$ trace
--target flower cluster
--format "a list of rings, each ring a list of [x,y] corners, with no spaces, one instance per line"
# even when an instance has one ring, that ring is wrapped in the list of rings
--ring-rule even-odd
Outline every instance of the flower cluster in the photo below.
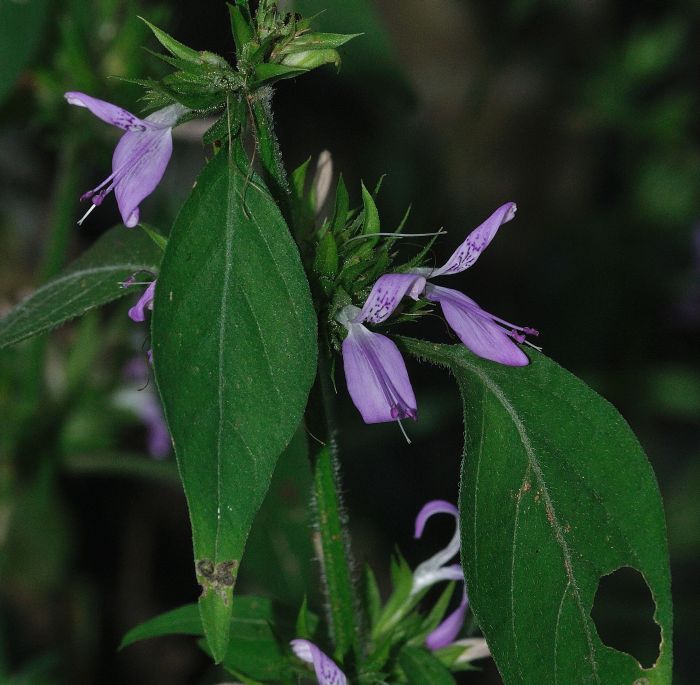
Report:
[[[335,319],[347,329],[347,335],[341,346],[348,391],[366,423],[376,423],[417,417],[416,401],[404,361],[395,343],[385,336],[368,330],[364,323],[381,324],[392,315],[404,297],[439,303],[445,319],[464,345],[475,354],[485,359],[511,366],[524,366],[530,362],[517,343],[524,343],[526,335],[539,335],[535,329],[512,324],[482,309],[476,302],[459,291],[434,284],[433,279],[462,272],[472,266],[494,237],[501,226],[514,218],[517,207],[512,201],[501,206],[485,221],[470,233],[443,266],[436,268],[414,267],[403,273],[384,274],[375,283],[362,308],[347,304]]]
[[[391,634],[399,623],[411,612],[429,588],[443,581],[465,582],[460,563],[450,563],[460,551],[460,538],[457,507],[445,500],[433,500],[425,504],[416,517],[414,535],[416,539],[421,538],[428,520],[436,514],[449,514],[455,518],[456,525],[454,534],[446,547],[420,564],[413,570],[410,586],[405,594],[400,594],[389,601],[375,629],[379,626],[381,635]],[[468,604],[467,593],[464,587],[459,606],[425,637],[424,644],[432,653],[449,648],[461,648],[454,663],[464,663],[490,656],[490,652],[483,638],[456,639],[463,626]],[[346,685],[347,679],[341,668],[314,643],[305,639],[294,639],[290,644],[295,655],[304,662],[312,665],[319,685]],[[392,601],[398,598],[398,604]]]

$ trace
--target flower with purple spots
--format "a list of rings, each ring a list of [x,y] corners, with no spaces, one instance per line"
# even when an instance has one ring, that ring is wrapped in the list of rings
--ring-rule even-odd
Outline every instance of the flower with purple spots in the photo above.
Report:
[[[172,153],[172,129],[183,114],[189,110],[180,104],[173,104],[161,109],[142,119],[115,105],[79,92],[65,92],[65,97],[69,104],[89,109],[98,118],[125,131],[114,151],[112,162],[112,173],[100,184],[82,195],[81,200],[91,199],[92,205],[78,223],[81,224],[94,208],[100,205],[106,196],[114,190],[120,212],[125,225],[132,228],[139,223],[140,215],[139,204],[151,194],[162,178]]]
[[[347,330],[347,335],[342,345],[343,360],[348,390],[353,401],[367,424],[418,418],[416,401],[403,358],[395,343],[386,336],[369,331],[364,322],[380,323],[390,316],[404,294],[414,297],[424,288],[425,278],[411,274],[402,274],[392,280],[386,288],[377,281],[362,309],[351,305],[344,307],[336,318]]]
[[[446,320],[465,346],[478,356],[509,366],[523,366],[529,363],[527,356],[513,341],[520,343],[526,342],[526,335],[538,335],[538,331],[532,328],[515,325],[485,311],[476,302],[459,291],[432,284],[431,280],[441,276],[459,273],[473,266],[480,255],[490,243],[501,226],[514,218],[517,208],[515,203],[509,202],[500,207],[482,224],[472,231],[443,266],[435,269],[421,267],[412,269],[410,274],[384,274],[375,285],[386,292],[396,292],[400,283],[408,276],[423,277],[424,288],[418,293],[414,290],[411,294],[415,297],[421,294],[430,301],[439,303]],[[398,304],[400,299],[387,299],[383,312],[386,318]]]
[[[435,514],[446,513],[455,517],[456,524],[455,533],[446,547],[418,566],[413,573],[412,596],[443,580],[464,582],[463,572],[459,563],[446,565],[460,552],[460,538],[457,508],[450,503],[442,500],[433,500],[424,505],[416,519],[414,537],[417,539],[421,538],[427,521]],[[468,604],[467,594],[465,587],[459,606],[436,628],[426,637],[425,644],[431,650],[441,649],[453,643],[462,628]]]
[[[313,643],[307,640],[301,639],[295,639],[290,642],[293,651],[298,658],[306,663],[313,665],[318,685],[347,685],[347,680],[344,674],[334,661],[323,652]]]

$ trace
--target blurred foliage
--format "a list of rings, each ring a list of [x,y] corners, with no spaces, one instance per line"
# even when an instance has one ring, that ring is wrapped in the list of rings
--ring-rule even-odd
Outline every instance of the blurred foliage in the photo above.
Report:
[[[320,30],[366,34],[347,45],[339,77],[329,72],[282,84],[274,104],[288,169],[328,147],[357,204],[361,177],[370,186],[387,171],[379,208],[383,222],[395,226],[413,202],[408,231],[448,230],[436,263],[497,205],[512,198],[520,204],[518,219],[491,248],[500,255],[467,274],[470,294],[486,308],[539,327],[546,352],[611,399],[631,423],[653,461],[667,508],[676,608],[676,680],[681,685],[695,682],[693,655],[700,545],[700,471],[698,464],[700,393],[697,336],[700,325],[700,280],[697,227],[700,220],[699,53],[700,6],[688,0],[661,3],[437,0],[433,2],[376,0],[299,1],[305,13],[324,8]],[[145,431],[135,412],[114,399],[126,386],[133,393],[150,382],[125,379],[123,366],[147,347],[146,333],[127,320],[125,302],[0,355],[0,683],[209,683],[224,679],[185,637],[156,640],[115,652],[125,631],[152,615],[196,599],[186,509],[169,460],[157,463],[145,454]],[[193,46],[233,58],[223,3],[172,5],[132,0],[56,0],[52,3],[0,1],[0,62],[2,71],[0,122],[0,314],[95,241],[118,217],[110,200],[78,231],[78,196],[108,169],[115,131],[66,107],[62,92],[81,89],[139,112],[140,90],[119,79],[162,75],[165,67],[140,47],[158,48],[139,14]],[[364,426],[348,401],[343,408],[344,482],[357,557],[371,563],[386,594],[390,551],[395,544],[417,561],[431,550],[411,542],[413,514],[431,497],[455,500],[462,434],[458,396],[447,377],[429,368],[411,366],[421,412],[409,449],[394,426]],[[306,487],[292,471],[279,477],[289,508],[262,513],[249,550],[258,567],[265,556],[256,540],[272,540],[278,558],[258,576],[241,569],[241,590],[295,602],[315,572],[312,551],[289,555],[305,531]],[[202,146],[184,129],[174,137],[178,160],[147,205],[156,226],[169,227],[203,158]],[[420,335],[446,339],[443,326],[425,321]],[[483,675],[466,674],[464,682],[499,682],[489,666]],[[2,14],[22,7],[19,29]]]

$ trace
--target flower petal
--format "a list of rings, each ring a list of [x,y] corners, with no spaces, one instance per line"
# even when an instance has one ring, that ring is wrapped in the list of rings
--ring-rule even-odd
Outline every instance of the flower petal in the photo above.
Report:
[[[464,592],[459,606],[435,629],[426,637],[425,642],[426,646],[432,651],[446,647],[454,642],[463,625],[468,603],[466,592]]]
[[[148,285],[148,286],[134,306],[129,309],[128,316],[135,322],[141,322],[145,321],[145,309],[152,310],[155,291],[156,282],[155,280]]]
[[[491,656],[489,648],[484,638],[464,638],[453,643],[454,646],[464,647],[465,651],[457,658],[456,663],[467,663],[479,659]]]
[[[508,202],[500,207],[484,222],[472,231],[443,266],[433,271],[430,277],[458,273],[467,269],[472,266],[494,237],[500,226],[514,218],[517,208],[516,203]]]
[[[385,274],[376,281],[355,323],[360,323],[367,321],[374,323],[384,322],[394,311],[403,297],[407,295],[416,300],[424,290],[426,281],[422,275],[410,273],[402,274]]]
[[[409,417],[415,419],[417,410],[415,397],[402,356],[395,343],[385,336],[371,332],[361,324],[349,324],[348,334],[342,345],[343,362],[348,390],[353,401],[366,423],[378,423],[398,420]]]
[[[425,526],[429,518],[438,513],[446,513],[452,515],[455,519],[455,531],[448,545],[434,555],[417,566],[414,571],[411,594],[415,594],[423,589],[443,580],[463,580],[463,574],[460,564],[445,566],[448,562],[458,554],[460,549],[460,540],[458,510],[455,506],[448,502],[441,500],[433,500],[424,505],[416,519],[414,537],[418,538],[422,537]]]
[[[512,341],[507,332],[497,323],[473,300],[462,293],[452,289],[429,285],[426,288],[426,299],[439,302],[446,320],[465,346],[475,354],[483,358],[511,366],[526,366],[530,360],[519,347]]]
[[[115,186],[114,191],[122,218],[127,227],[134,227],[139,221],[139,205],[143,199],[151,194],[162,178],[172,153],[172,139],[171,128],[152,128],[143,132],[128,132],[124,134],[114,150],[112,165],[115,176]]]
[[[304,662],[313,664],[318,683],[318,685],[346,685],[347,681],[346,677],[334,661],[323,652],[313,643],[307,640],[300,639],[296,639],[289,642],[296,656]]]
[[[424,528],[428,520],[436,513],[448,513],[452,515],[457,519],[458,517],[458,510],[453,504],[444,500],[432,500],[425,504],[420,511],[416,518],[415,524],[414,537],[418,539],[422,537]]]
[[[126,110],[110,103],[87,95],[83,93],[71,91],[63,94],[69,104],[89,109],[95,116],[110,124],[127,131],[138,132],[145,131],[149,126],[148,124]]]

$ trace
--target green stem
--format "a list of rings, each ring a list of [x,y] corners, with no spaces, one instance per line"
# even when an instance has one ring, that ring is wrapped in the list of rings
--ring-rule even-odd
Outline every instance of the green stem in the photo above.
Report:
[[[266,182],[269,187],[274,198],[288,222],[291,217],[290,188],[274,127],[273,116],[271,106],[272,90],[258,97],[250,102],[255,130],[257,147],[264,173]]]
[[[342,660],[347,668],[349,654],[358,659],[361,652],[360,635],[361,617],[353,575],[353,564],[347,520],[342,500],[340,483],[337,438],[333,408],[333,399],[328,359],[323,355],[325,347],[322,343],[319,364],[319,370],[311,405],[313,414],[308,417],[314,431],[321,431],[325,445],[312,457],[311,464],[313,479],[316,527],[318,532],[318,551],[327,603],[328,618],[335,647],[335,657]]]

